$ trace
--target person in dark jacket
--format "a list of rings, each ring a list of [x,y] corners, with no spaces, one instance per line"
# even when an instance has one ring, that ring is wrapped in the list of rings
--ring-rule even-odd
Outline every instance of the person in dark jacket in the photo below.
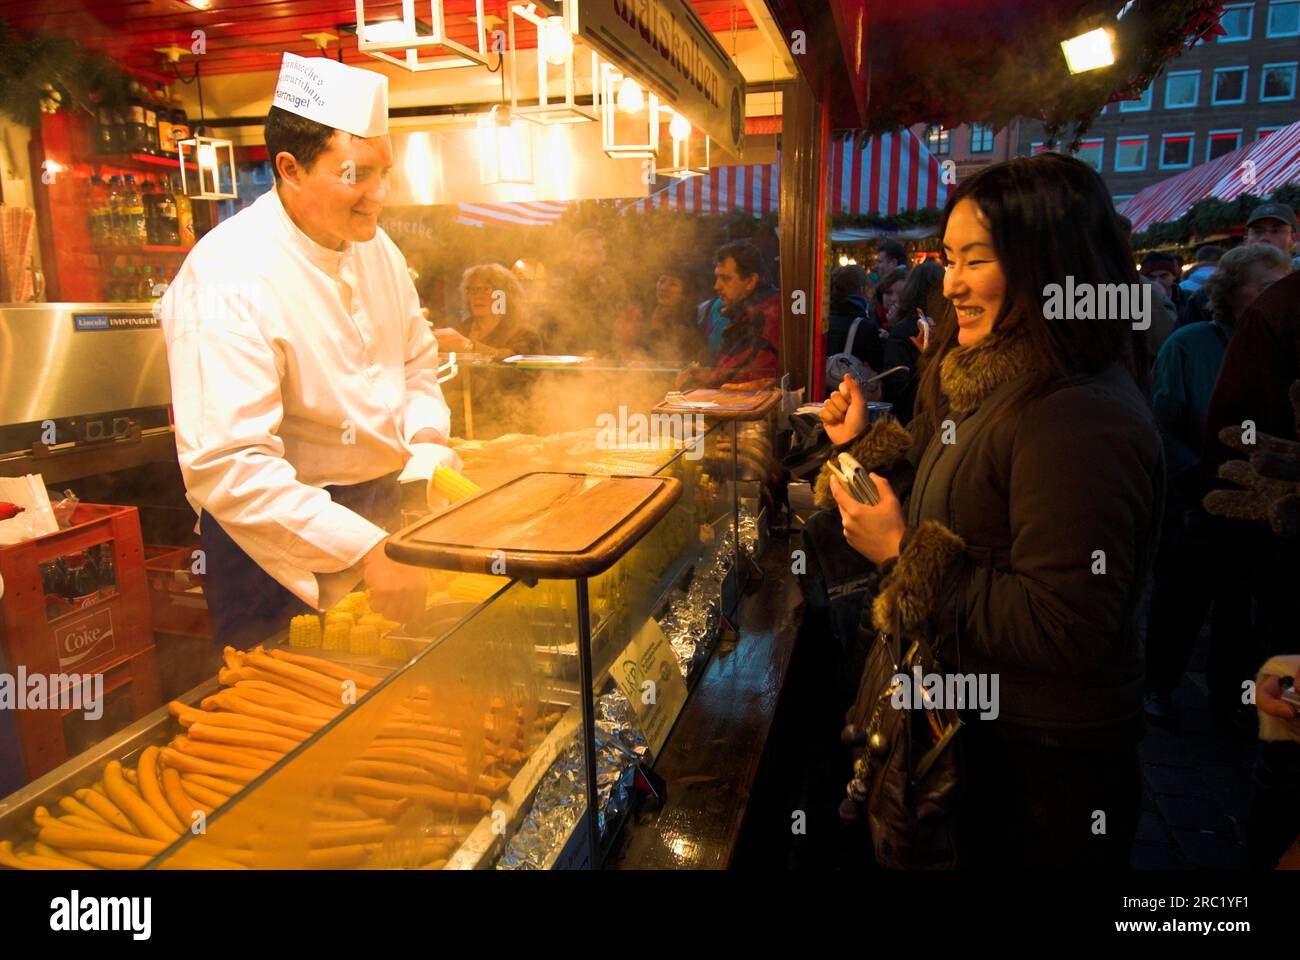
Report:
[[[1209,520],[1200,502],[1210,483],[1201,466],[1205,419],[1223,358],[1238,319],[1265,288],[1285,276],[1290,265],[1278,249],[1264,244],[1246,244],[1225,254],[1205,287],[1214,319],[1178,328],[1161,349],[1152,372],[1151,403],[1164,446],[1169,484],[1161,545],[1157,559],[1147,641],[1147,715],[1155,723],[1172,723],[1175,716],[1172,695],[1180,681],[1203,622],[1213,604],[1211,648],[1207,676],[1212,702],[1220,714],[1233,712],[1240,704],[1237,674],[1255,664],[1241,657],[1241,629],[1250,623],[1249,592],[1237,577],[1215,565]]]
[[[883,400],[893,405],[892,415],[903,425],[912,420],[917,385],[919,381],[919,364],[921,352],[917,345],[920,334],[917,311],[924,315],[932,329],[948,307],[942,293],[944,272],[943,265],[936,259],[928,259],[910,271],[898,303],[897,318],[891,325],[885,343],[881,371],[904,365],[909,369],[885,377],[882,381]]]
[[[722,245],[715,253],[715,289],[722,303],[722,315],[728,322],[722,333],[719,353],[711,368],[690,367],[680,373],[677,380],[678,388],[717,387],[724,384],[773,379],[778,375],[781,325],[780,291],[765,280],[766,263],[762,253],[751,240],[736,240]]]
[[[905,650],[913,639],[928,637],[947,666],[998,684],[996,720],[971,710],[958,736],[962,772],[952,833],[961,865],[984,868],[1036,865],[1126,867],[1141,808],[1137,742],[1143,731],[1140,602],[1157,544],[1165,480],[1158,434],[1138,384],[1130,317],[1052,321],[1044,317],[1044,290],[1053,283],[1138,284],[1130,249],[1117,228],[1107,187],[1096,172],[1075,158],[1044,153],[990,166],[963,182],[947,201],[942,227],[947,268],[943,292],[955,309],[940,323],[920,387],[908,460],[915,472],[904,509],[887,477],[873,473],[881,502],[867,507],[830,482],[848,543],[878,568],[881,578],[869,625],[897,633]],[[832,397],[822,411],[828,437],[839,445],[879,447],[879,423],[863,436],[867,412],[850,383],[847,397]]]
[[[852,354],[860,359],[874,372],[882,370],[883,346],[881,330],[867,297],[869,284],[866,271],[858,265],[844,265],[836,268],[831,274],[829,322],[825,348],[827,357],[845,352],[849,334],[855,321],[859,321],[854,336]]]

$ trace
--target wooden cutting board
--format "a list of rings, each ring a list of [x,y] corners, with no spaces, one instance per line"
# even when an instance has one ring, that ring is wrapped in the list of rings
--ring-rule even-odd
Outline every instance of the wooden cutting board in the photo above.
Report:
[[[661,518],[681,495],[681,481],[671,477],[598,477],[572,473],[534,472],[458,502],[393,535],[385,548],[388,555],[401,562],[420,566],[530,578],[567,579],[593,576],[609,568]]]
[[[701,414],[708,420],[738,420],[747,421],[764,419],[780,400],[780,390],[739,391],[701,388],[685,392],[686,401],[715,403],[715,407],[699,408],[672,405],[663,400],[651,411],[655,414]]]

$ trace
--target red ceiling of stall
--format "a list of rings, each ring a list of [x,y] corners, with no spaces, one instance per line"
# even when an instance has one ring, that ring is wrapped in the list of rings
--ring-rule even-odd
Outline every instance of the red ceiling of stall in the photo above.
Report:
[[[201,61],[204,75],[277,69],[284,50],[310,56],[316,48],[302,34],[321,31],[337,32],[337,26],[356,22],[354,0],[210,0],[205,11],[179,0],[0,0],[0,17],[27,32],[47,31],[72,37],[104,51],[128,68],[149,72],[162,69],[163,59],[154,49],[174,44],[189,51],[194,29],[204,30],[207,50]],[[691,5],[711,30],[724,37],[734,28],[745,29],[755,25],[740,0],[691,0]],[[475,0],[445,0],[445,19],[450,37],[473,46]],[[367,2],[367,21],[400,15],[401,2]],[[354,36],[343,36],[344,61],[351,63],[374,62],[358,52]],[[484,0],[485,12],[503,17],[507,0]],[[417,17],[428,20],[428,2],[416,2]],[[186,64],[196,58],[185,56]]]

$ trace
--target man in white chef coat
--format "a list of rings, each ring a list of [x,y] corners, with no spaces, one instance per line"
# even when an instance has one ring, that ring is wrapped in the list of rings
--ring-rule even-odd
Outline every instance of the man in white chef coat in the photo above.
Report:
[[[437,382],[437,344],[421,312],[403,255],[377,224],[393,159],[387,131],[387,78],[331,60],[285,55],[264,133],[276,187],[211,231],[195,246],[160,304],[171,377],[178,457],[190,500],[200,511],[199,527],[206,561],[206,594],[215,642],[246,648],[287,627],[289,616],[331,606],[364,578],[374,610],[403,624],[423,611],[426,587],[422,572],[386,557],[383,543],[400,519],[399,473],[421,462],[426,478],[433,462],[460,463],[446,445],[450,416]]]

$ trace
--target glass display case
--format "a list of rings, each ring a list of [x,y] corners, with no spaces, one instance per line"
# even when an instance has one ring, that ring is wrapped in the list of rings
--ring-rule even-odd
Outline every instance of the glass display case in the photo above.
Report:
[[[607,569],[587,580],[514,579],[475,572],[428,570],[428,604],[421,618],[387,631],[367,631],[378,619],[356,593],[309,629],[296,621],[253,652],[228,651],[222,673],[0,802],[0,860],[7,866],[34,867],[63,860],[107,866],[169,868],[547,868],[597,866],[631,807],[637,772],[651,767],[742,590],[739,556],[756,548],[758,497],[744,518],[735,514],[745,489],[737,480],[746,425],[685,417],[661,435],[640,436],[641,420],[622,409],[605,422],[567,409],[570,421],[589,424],[562,432],[454,440],[470,482],[491,489],[529,471],[556,471],[595,476],[674,477],[682,492],[671,508]],[[590,662],[590,689],[582,684],[584,651]],[[130,819],[111,836],[116,812]],[[608,371],[628,384],[630,371]],[[168,829],[152,822],[150,805]]]

